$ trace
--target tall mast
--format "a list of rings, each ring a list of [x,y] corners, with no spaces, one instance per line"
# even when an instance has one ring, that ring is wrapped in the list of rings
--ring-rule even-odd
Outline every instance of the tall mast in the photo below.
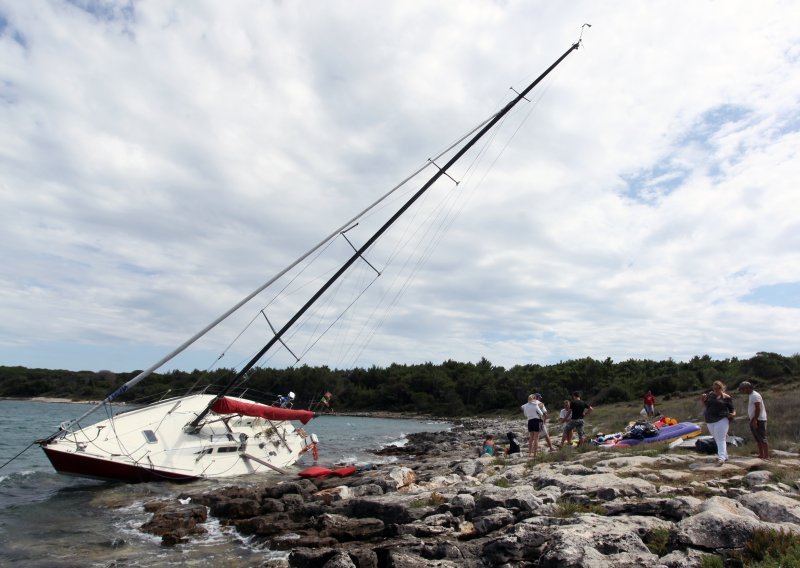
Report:
[[[208,413],[215,402],[226,395],[238,381],[245,377],[258,362],[308,310],[348,269],[367,249],[437,181],[468,151],[488,132],[517,104],[572,52],[579,49],[580,40],[573,44],[548,68],[487,122],[480,131],[476,134],[410,198],[357,250],[351,256],[328,281],[323,284],[318,290],[275,334],[264,346],[235,376],[231,378],[222,390],[196,418],[187,426],[187,430],[196,430],[199,424]]]

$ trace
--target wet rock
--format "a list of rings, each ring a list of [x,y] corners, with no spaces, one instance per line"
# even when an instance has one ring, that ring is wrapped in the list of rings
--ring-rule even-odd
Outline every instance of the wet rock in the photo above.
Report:
[[[280,499],[284,506],[284,510],[290,510],[297,509],[303,506],[305,502],[303,496],[299,494],[284,494]],[[262,501],[262,505],[265,499]]]
[[[259,515],[261,506],[259,502],[250,498],[234,498],[217,502],[211,506],[211,514],[216,517],[220,518],[239,519],[249,518]]]
[[[162,537],[162,545],[169,546],[185,541],[187,536],[197,534],[203,534],[207,531],[200,525],[207,520],[207,511],[205,506],[198,504],[170,503],[154,511],[152,519],[140,527],[142,531]]]
[[[346,552],[338,552],[328,560],[327,560],[323,566],[323,568],[357,568],[357,566]]]
[[[274,550],[293,550],[296,548],[313,548],[317,549],[332,548],[338,544],[337,540],[331,537],[326,537],[309,534],[288,534],[275,537],[270,540],[270,547]]]
[[[288,515],[279,513],[277,514],[265,515],[242,519],[236,521],[235,526],[240,533],[247,535],[253,535],[265,537],[277,535],[291,529],[294,525],[290,523]]]
[[[297,547],[292,549],[288,559],[289,566],[293,568],[320,568],[324,566],[326,562],[335,556],[339,552],[330,548],[316,549],[297,546]]]
[[[279,499],[285,495],[290,494],[298,494],[305,498],[318,491],[318,487],[314,483],[306,479],[297,481],[285,482],[274,486],[265,488],[263,492],[263,497],[270,498]]]
[[[378,556],[372,549],[365,548],[350,549],[348,552],[355,565],[359,568],[378,568]]]
[[[323,514],[317,520],[317,527],[321,536],[329,536],[335,538],[339,541],[366,540],[381,536],[385,530],[384,522],[379,519],[373,518],[357,518],[353,519],[341,515],[329,514]]]

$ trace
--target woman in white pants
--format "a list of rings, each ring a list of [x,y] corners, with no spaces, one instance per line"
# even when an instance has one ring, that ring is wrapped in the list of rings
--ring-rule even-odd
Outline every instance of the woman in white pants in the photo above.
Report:
[[[705,406],[704,415],[709,432],[713,437],[717,445],[717,450],[718,460],[720,465],[726,462],[728,458],[727,449],[727,439],[730,421],[735,416],[735,412],[731,398],[725,391],[725,385],[720,381],[715,381],[712,386],[712,391],[702,395],[702,401]]]

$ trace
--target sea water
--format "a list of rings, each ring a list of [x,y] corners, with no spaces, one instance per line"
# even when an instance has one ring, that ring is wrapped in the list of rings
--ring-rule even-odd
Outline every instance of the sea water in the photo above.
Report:
[[[236,484],[256,483],[269,477],[277,479],[278,473],[180,484],[160,483],[122,484],[62,476],[55,472],[41,449],[36,444],[24,451],[33,441],[55,432],[59,423],[81,416],[89,405],[22,401],[0,401],[0,465],[21,452],[20,456],[0,470],[0,566],[55,567],[102,566],[204,566],[223,565],[233,567],[259,565],[274,554],[259,543],[243,537],[211,518],[204,524],[207,534],[193,537],[189,543],[170,548],[162,547],[160,538],[141,532],[138,528],[151,518],[142,508],[145,502],[157,499],[177,498],[178,493],[211,489]],[[319,465],[382,463],[393,458],[379,458],[369,451],[390,445],[403,445],[408,433],[446,430],[450,425],[440,422],[324,415],[311,422],[306,430],[316,433],[320,441]],[[88,419],[83,426],[107,417],[102,408]],[[296,471],[312,465],[311,456],[306,455],[297,463]]]

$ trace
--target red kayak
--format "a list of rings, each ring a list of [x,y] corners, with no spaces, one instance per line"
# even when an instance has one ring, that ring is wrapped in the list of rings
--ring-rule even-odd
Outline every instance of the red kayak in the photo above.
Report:
[[[358,469],[354,466],[349,466],[338,469],[333,469],[317,466],[313,466],[298,473],[299,477],[312,477],[323,478],[331,476],[345,477],[354,474]]]

